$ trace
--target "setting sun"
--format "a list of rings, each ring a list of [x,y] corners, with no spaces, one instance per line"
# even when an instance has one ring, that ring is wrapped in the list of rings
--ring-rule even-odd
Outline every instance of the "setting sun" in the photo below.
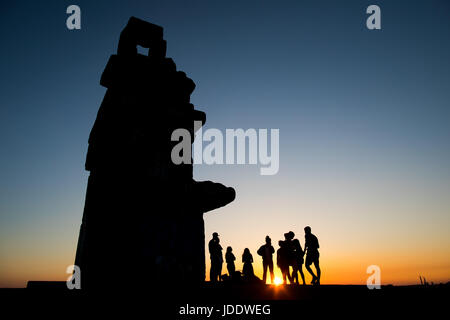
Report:
[[[277,276],[276,278],[275,276],[274,283],[276,286],[277,286],[282,284],[283,282],[281,278]]]

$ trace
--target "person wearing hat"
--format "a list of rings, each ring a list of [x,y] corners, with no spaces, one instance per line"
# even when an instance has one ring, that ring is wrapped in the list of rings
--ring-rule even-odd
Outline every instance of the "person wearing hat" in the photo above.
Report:
[[[307,270],[313,277],[311,283],[319,286],[320,282],[321,270],[319,264],[319,251],[318,253],[319,243],[317,237],[311,233],[311,229],[308,225],[304,228],[305,234],[305,251],[307,252],[305,262],[305,266]],[[310,267],[313,262],[316,269],[317,275],[314,274]]]
[[[265,244],[260,247],[257,251],[258,255],[262,256],[263,262],[263,282],[265,285],[266,281],[267,273],[267,269],[269,269],[271,281],[272,285],[274,282],[273,259],[273,255],[275,251],[274,248],[271,243],[271,238],[267,235],[265,239]]]
[[[221,280],[221,276],[223,260],[222,250],[223,250],[220,244],[219,234],[215,231],[212,235],[213,237],[209,242],[208,246],[210,255],[211,262],[210,275],[210,281],[213,282],[219,281]]]

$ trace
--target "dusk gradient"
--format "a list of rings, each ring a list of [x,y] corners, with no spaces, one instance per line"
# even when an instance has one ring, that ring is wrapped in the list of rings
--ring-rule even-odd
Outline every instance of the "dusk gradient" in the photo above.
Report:
[[[436,283],[450,281],[450,25],[448,1],[170,1],[16,1],[0,5],[0,36],[2,43],[0,55],[0,287],[25,287],[28,280],[66,280],[66,267],[73,264],[83,209],[88,173],[84,168],[89,134],[106,89],[98,83],[110,55],[116,52],[120,33],[131,15],[162,26],[167,44],[167,55],[197,84],[191,100],[198,110],[206,112],[207,120],[204,129],[275,128],[280,132],[280,167],[277,175],[260,176],[259,165],[195,165],[194,179],[218,181],[236,189],[236,200],[227,206],[205,214],[206,245],[214,231],[219,233],[222,247],[232,246],[237,259],[236,270],[242,270],[241,255],[247,246],[253,255],[256,276],[262,277],[262,262],[256,251],[269,234],[275,248],[285,232],[292,231],[304,246],[304,226],[309,225],[319,240],[323,284],[366,284],[368,265],[380,265],[382,284],[417,284],[421,275]],[[366,7],[375,3],[381,8],[382,30],[367,30]],[[66,9],[71,3],[81,7],[81,30],[67,30]],[[209,272],[209,257],[207,253],[207,281]]]

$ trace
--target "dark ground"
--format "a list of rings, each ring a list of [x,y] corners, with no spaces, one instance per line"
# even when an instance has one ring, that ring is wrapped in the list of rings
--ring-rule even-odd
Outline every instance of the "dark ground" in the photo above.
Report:
[[[46,314],[51,313],[84,316],[88,314],[105,317],[122,315],[126,319],[277,319],[298,319],[312,316],[322,318],[322,316],[361,318],[403,318],[421,315],[427,319],[434,315],[445,314],[450,300],[450,285],[418,286],[383,286],[378,290],[370,290],[365,286],[341,285],[301,286],[292,285],[278,286],[252,284],[230,285],[205,283],[203,287],[195,289],[183,287],[147,288],[131,291],[117,291],[111,290],[107,292],[87,293],[80,290],[67,290],[64,283],[34,283],[27,289],[0,289],[1,310],[11,307],[17,312],[35,314],[42,312]],[[270,315],[233,314],[222,317],[224,306],[229,305],[270,305]],[[212,316],[200,315],[179,315],[181,307],[215,307]]]

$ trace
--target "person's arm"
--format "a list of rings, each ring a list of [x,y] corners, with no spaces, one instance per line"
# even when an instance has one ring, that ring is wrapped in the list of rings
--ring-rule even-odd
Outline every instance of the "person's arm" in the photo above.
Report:
[[[263,256],[263,246],[262,246],[257,250],[257,254],[261,256]]]

